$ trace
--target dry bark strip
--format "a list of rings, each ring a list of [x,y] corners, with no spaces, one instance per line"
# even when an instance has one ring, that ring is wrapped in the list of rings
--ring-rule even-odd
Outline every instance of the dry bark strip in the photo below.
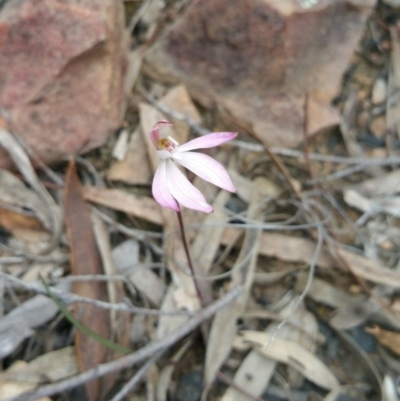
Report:
[[[73,276],[103,274],[102,262],[100,256],[92,229],[90,206],[84,201],[82,185],[77,174],[75,163],[72,159],[68,168],[66,180],[66,186],[64,198],[66,229],[71,251],[71,272]],[[83,334],[77,330],[75,334],[75,347],[80,371],[86,371],[102,363],[107,360],[108,350],[96,340]],[[111,334],[110,317],[109,312],[88,304],[77,304],[74,309],[75,317],[84,325],[90,328],[104,337],[109,338]],[[79,281],[73,283],[73,293],[97,300],[107,301],[107,292],[106,283],[98,281]],[[112,383],[106,380],[101,382],[97,379],[84,384],[89,401],[98,401],[100,393],[105,393]]]

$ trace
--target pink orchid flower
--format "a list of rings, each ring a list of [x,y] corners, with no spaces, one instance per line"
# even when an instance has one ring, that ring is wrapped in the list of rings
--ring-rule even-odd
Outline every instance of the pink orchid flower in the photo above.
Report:
[[[204,154],[190,151],[195,149],[215,147],[236,137],[237,133],[223,132],[211,133],[195,139],[181,145],[173,138],[169,136],[165,137],[160,134],[160,129],[167,126],[173,126],[169,121],[160,121],[154,126],[150,132],[150,138],[156,149],[160,162],[155,174],[152,186],[152,192],[155,199],[162,207],[166,207],[178,212],[180,211],[179,204],[191,209],[198,210],[207,213],[213,212],[212,206],[208,204],[202,193],[194,186],[190,182],[174,163],[177,162],[203,179],[225,190],[235,193],[236,190],[225,168],[218,162],[209,156]]]

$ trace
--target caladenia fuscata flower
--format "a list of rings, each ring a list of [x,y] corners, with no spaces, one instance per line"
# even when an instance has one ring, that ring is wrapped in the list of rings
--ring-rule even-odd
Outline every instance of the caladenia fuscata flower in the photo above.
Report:
[[[190,152],[193,150],[215,147],[236,137],[237,133],[227,132],[223,132],[211,133],[197,138],[181,145],[173,138],[169,136],[163,136],[160,131],[164,127],[173,125],[167,121],[160,121],[154,126],[150,132],[150,138],[157,151],[160,161],[154,177],[152,188],[152,192],[155,199],[160,205],[178,212],[180,211],[179,204],[188,208],[208,213],[213,211],[212,205],[208,204],[202,193],[194,186],[190,182],[175,164],[178,163],[203,179],[225,190],[235,193],[236,190],[225,168],[218,162],[209,156],[202,153],[194,152]]]

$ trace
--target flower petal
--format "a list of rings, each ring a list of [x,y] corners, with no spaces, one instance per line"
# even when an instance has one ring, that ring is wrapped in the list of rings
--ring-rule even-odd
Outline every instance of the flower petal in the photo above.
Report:
[[[153,127],[149,134],[151,140],[154,146],[157,148],[157,143],[161,136],[160,133],[160,128],[162,128],[166,126],[172,126],[173,124],[165,120],[164,120],[157,122]]]
[[[179,211],[180,209],[178,204],[172,195],[170,191],[168,186],[167,171],[167,164],[165,160],[161,160],[155,174],[152,185],[152,190],[153,196],[158,203],[163,207],[171,209],[175,211]]]
[[[237,136],[237,133],[229,132],[216,132],[218,133],[213,133],[202,136],[188,142],[178,147],[179,151],[187,151],[204,148],[210,148],[215,147],[223,143],[233,139]]]
[[[221,188],[234,193],[237,192],[225,168],[218,162],[209,156],[201,153],[193,152],[183,152],[180,159],[176,161],[203,179]]]
[[[193,186],[185,176],[174,163],[171,159],[165,159],[166,169],[166,174],[168,182],[168,187],[170,192],[177,202],[188,208],[208,213],[212,212],[213,210],[212,206],[208,204],[202,193],[197,188]]]
[[[172,156],[172,155],[169,151],[165,150],[159,150],[157,151],[157,155],[158,155],[160,159],[164,159],[171,158]]]

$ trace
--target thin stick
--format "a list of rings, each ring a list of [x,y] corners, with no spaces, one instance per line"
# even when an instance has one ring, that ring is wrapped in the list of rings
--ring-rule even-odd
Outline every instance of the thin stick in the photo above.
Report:
[[[183,220],[182,215],[180,211],[177,212],[177,213],[181,235],[182,240],[189,267],[191,272],[194,283],[195,288],[202,307],[206,306],[197,282],[196,275],[192,262],[188,245],[185,232]]]
[[[121,401],[128,393],[132,391],[137,384],[141,381],[151,367],[163,354],[165,350],[160,351],[147,361],[135,374],[123,387],[110,401]]]
[[[177,311],[171,312],[139,307],[122,302],[116,304],[84,297],[53,287],[50,287],[52,293],[61,301],[67,305],[70,305],[76,303],[82,303],[91,304],[104,309],[124,312],[158,316],[159,315],[190,315],[190,312],[184,311]],[[30,291],[48,296],[48,294],[45,288],[42,284],[34,283],[28,283],[13,276],[0,271],[0,279],[4,279],[10,287]]]
[[[111,362],[99,365],[94,368],[70,378],[60,381],[56,383],[43,386],[40,388],[28,391],[14,397],[8,397],[2,401],[32,401],[68,390],[83,384],[96,378],[101,377],[113,372],[132,367],[160,351],[165,349],[173,345],[190,333],[203,322],[211,317],[220,309],[227,305],[240,295],[243,291],[243,286],[238,286],[221,298],[207,307],[201,310],[192,318],[173,332],[167,335],[161,340],[147,345],[135,352]]]

